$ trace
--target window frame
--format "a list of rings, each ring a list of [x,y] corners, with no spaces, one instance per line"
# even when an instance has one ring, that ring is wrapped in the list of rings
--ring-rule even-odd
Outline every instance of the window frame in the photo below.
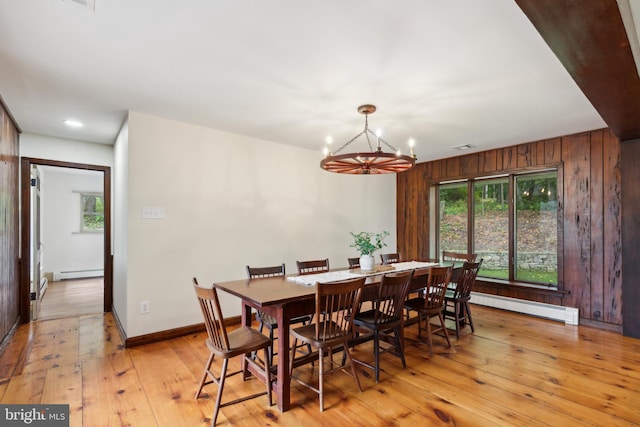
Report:
[[[476,182],[492,179],[507,177],[509,185],[508,191],[509,243],[509,255],[508,280],[496,279],[490,277],[478,276],[479,280],[489,282],[513,284],[530,287],[561,291],[564,287],[563,280],[563,225],[564,221],[563,202],[563,163],[559,163],[539,168],[524,168],[503,173],[483,176],[474,176],[466,178],[448,180],[437,182],[433,185],[434,190],[432,218],[435,223],[433,229],[434,235],[433,246],[439,260],[441,252],[439,231],[441,226],[440,221],[440,186],[453,183],[466,182],[468,187],[467,192],[467,249],[469,253],[474,253],[474,238],[475,234],[474,223],[475,209],[474,186]],[[557,203],[556,214],[557,218],[556,225],[557,239],[556,243],[557,269],[557,283],[553,285],[533,282],[527,282],[515,280],[515,181],[516,176],[532,175],[552,171],[556,172],[556,182],[557,190],[556,199]]]
[[[105,212],[103,211],[101,215],[103,218],[103,227],[100,229],[90,229],[85,227],[85,220],[84,222],[85,215],[90,215],[99,216],[100,214],[93,212],[89,212],[85,211],[84,206],[84,201],[85,197],[94,197],[102,199],[103,209],[104,207],[104,193],[96,192],[80,192],[80,233],[85,234],[100,234],[104,233],[104,226]]]

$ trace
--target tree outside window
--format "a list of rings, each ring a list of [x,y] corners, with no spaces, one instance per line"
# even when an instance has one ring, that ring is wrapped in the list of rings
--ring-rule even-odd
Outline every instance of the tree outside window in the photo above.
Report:
[[[103,194],[81,194],[82,217],[81,232],[102,232],[104,229],[104,201]]]
[[[556,287],[558,283],[558,232],[557,169],[482,179],[481,177],[461,182],[440,184],[438,188],[439,214],[438,246],[440,251],[445,250],[467,253],[476,253],[478,259],[484,259],[478,276]]]

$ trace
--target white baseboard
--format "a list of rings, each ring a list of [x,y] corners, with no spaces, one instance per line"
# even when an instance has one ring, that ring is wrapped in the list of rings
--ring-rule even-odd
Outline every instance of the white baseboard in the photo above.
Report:
[[[472,292],[470,302],[475,304],[517,312],[564,322],[571,325],[579,325],[579,312],[578,308],[560,306],[513,298],[504,297],[495,295]]]
[[[103,269],[97,269],[93,270],[83,270],[73,271],[53,272],[53,280],[56,281],[71,279],[85,278],[94,277],[101,277],[105,274]]]

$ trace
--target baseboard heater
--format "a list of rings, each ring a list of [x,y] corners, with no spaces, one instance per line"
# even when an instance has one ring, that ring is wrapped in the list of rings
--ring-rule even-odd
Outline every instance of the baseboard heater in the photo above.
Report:
[[[561,306],[525,300],[488,294],[472,292],[470,302],[476,304],[496,308],[522,313],[564,322],[571,325],[579,325],[579,312],[577,308]]]
[[[95,277],[100,277],[104,276],[104,269],[96,269],[94,270],[84,270],[70,271],[54,272],[53,276],[53,280],[56,281],[72,279],[86,278]]]

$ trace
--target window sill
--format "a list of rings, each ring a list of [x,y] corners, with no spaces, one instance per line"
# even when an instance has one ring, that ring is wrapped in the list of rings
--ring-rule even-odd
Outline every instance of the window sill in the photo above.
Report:
[[[553,298],[562,298],[570,293],[570,292],[546,286],[505,280],[481,277],[477,277],[474,287],[474,290],[478,290],[480,292],[501,294],[503,292],[534,295],[541,295]],[[496,292],[486,292],[493,289]]]

